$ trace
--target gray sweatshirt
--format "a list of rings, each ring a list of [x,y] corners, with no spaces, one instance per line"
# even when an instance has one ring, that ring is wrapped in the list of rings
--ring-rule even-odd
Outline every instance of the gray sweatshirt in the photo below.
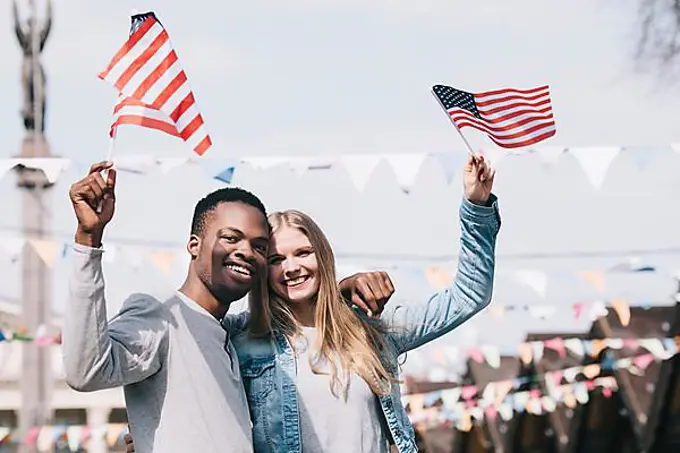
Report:
[[[123,386],[132,436],[138,453],[179,453],[196,452],[207,453],[252,452],[251,423],[235,351],[220,323],[195,302],[180,293],[163,302],[145,294],[133,294],[124,303],[119,313],[107,323],[105,287],[101,264],[102,250],[75,244],[68,306],[63,334],[63,357],[67,382],[74,390],[87,392]]]

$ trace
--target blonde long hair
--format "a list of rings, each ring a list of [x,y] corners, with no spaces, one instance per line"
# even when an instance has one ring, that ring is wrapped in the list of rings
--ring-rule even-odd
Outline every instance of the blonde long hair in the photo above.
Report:
[[[328,364],[331,381],[331,392],[337,397],[341,390],[346,394],[352,372],[358,374],[369,386],[375,395],[384,395],[389,393],[391,383],[396,381],[381,359],[380,348],[385,348],[384,331],[379,323],[361,317],[355,313],[341,294],[336,279],[335,259],[330,243],[320,228],[307,214],[294,210],[271,213],[268,218],[273,234],[282,227],[294,228],[301,232],[308,238],[317,258],[320,284],[315,303],[315,323],[317,330],[317,338],[310,355],[310,366],[315,374],[324,374],[311,359],[315,356]],[[266,279],[261,279],[260,286],[253,291],[250,298],[251,319],[250,324],[251,332],[256,335],[267,335],[273,330],[284,334],[292,344],[291,340],[302,333],[302,327],[294,316],[287,303],[269,289],[263,291],[262,284],[266,284]]]

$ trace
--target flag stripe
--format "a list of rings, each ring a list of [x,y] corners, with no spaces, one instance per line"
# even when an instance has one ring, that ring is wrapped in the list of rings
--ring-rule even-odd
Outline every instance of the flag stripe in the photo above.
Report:
[[[144,50],[148,48],[153,41],[163,32],[163,28],[159,24],[154,22],[153,26],[146,31],[141,37],[120,60],[117,64],[110,69],[104,79],[115,86],[115,84],[118,79],[125,71],[138,57]]]
[[[477,100],[476,104],[478,108],[494,105],[510,101],[516,101],[520,100],[529,101],[535,101],[545,97],[549,98],[549,92],[542,92],[532,96],[510,95],[482,101]]]
[[[480,116],[487,118],[493,118],[496,113],[502,112],[504,113],[510,110],[521,108],[533,109],[535,110],[546,105],[550,104],[550,98],[535,103],[525,102],[516,102],[508,104],[498,106],[493,108],[483,109],[479,109]]]
[[[112,127],[116,127],[123,124],[135,125],[162,131],[174,136],[179,136],[174,125],[148,116],[130,115],[122,115],[117,118]]]
[[[509,148],[517,148],[522,147],[529,146],[551,137],[555,135],[557,129],[553,128],[544,133],[535,134],[527,138],[525,138],[521,141],[510,143],[502,143],[496,140],[492,136],[491,138],[496,144],[502,147]]]
[[[168,40],[168,34],[163,30],[154,40],[126,69],[120,77],[119,77],[114,85],[118,90],[126,94],[134,92],[134,86],[128,88],[127,86],[131,79],[145,66],[147,62],[155,56],[159,50]]]
[[[170,117],[173,121],[177,123],[179,119],[190,107],[194,105],[195,101],[193,93],[190,92],[180,103],[170,115]]]
[[[178,61],[161,75],[157,82],[149,89],[141,99],[144,103],[153,104],[164,89],[170,84],[183,72],[181,65]]]
[[[209,149],[212,144],[210,137],[206,134],[205,136],[201,141],[194,149],[197,154],[201,156]]]
[[[113,67],[115,67],[120,61],[139,41],[149,30],[156,22],[155,20],[151,19],[144,22],[141,26],[118,51],[109,64],[106,70],[99,74],[99,78],[105,79],[108,75]]]
[[[513,122],[507,122],[503,124],[492,123],[476,118],[468,113],[458,109],[456,112],[452,112],[451,116],[454,121],[460,121],[469,120],[474,121],[488,128],[490,131],[497,132],[509,131],[536,121],[553,121],[553,117],[552,113],[545,115],[541,115],[539,116],[532,113],[521,115],[521,117],[513,118]]]
[[[186,141],[190,138],[193,133],[200,127],[203,125],[203,119],[200,114],[193,118],[193,119],[184,129],[180,130],[180,137]]]
[[[151,105],[153,108],[162,109],[168,100],[177,90],[181,86],[188,80],[185,73],[182,70],[161,92]]]
[[[544,117],[551,114],[552,110],[549,106],[541,110],[523,109],[514,110],[506,114],[496,115],[488,117],[480,115],[479,117],[474,117],[471,113],[464,111],[467,114],[482,121],[487,125],[500,126],[505,126],[525,118],[526,116]],[[449,112],[451,116],[456,111],[462,111],[459,109],[453,109]]]
[[[485,132],[499,139],[511,139],[520,137],[526,133],[530,133],[542,127],[554,126],[554,121],[551,119],[546,120],[540,119],[529,119],[520,125],[514,125],[511,127],[506,127],[499,131],[494,130],[490,128],[485,124],[472,117],[456,120],[456,125],[460,128],[465,126],[474,125],[477,129]]]
[[[172,49],[171,51],[156,68],[156,69],[149,74],[146,78],[138,87],[132,95],[132,97],[139,99],[144,99],[144,97],[148,92],[168,70],[171,67],[177,62],[177,55]]]
[[[504,96],[508,94],[531,95],[537,92],[549,90],[549,86],[545,85],[545,86],[538,87],[524,90],[525,89],[520,89],[508,88],[478,93],[474,94],[476,98],[482,98]]]

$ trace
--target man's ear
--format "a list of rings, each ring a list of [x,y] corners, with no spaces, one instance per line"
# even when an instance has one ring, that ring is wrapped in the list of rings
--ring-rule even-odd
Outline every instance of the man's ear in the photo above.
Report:
[[[201,244],[201,239],[198,235],[192,234],[188,240],[186,248],[192,259],[196,259],[198,257]]]

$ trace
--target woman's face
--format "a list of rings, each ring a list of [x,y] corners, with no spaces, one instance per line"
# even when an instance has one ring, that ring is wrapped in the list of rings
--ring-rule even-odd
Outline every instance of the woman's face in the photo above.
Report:
[[[282,226],[272,234],[269,250],[269,286],[277,295],[290,304],[311,303],[315,300],[320,286],[319,268],[315,252],[307,236],[298,229]]]

